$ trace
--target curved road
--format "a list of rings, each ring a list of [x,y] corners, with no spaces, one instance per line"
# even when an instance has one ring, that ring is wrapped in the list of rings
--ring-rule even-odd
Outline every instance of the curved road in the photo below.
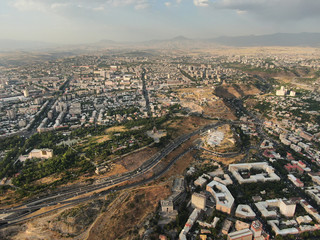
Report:
[[[161,160],[167,156],[174,150],[192,137],[210,129],[215,128],[228,122],[226,121],[221,121],[215,124],[210,124],[191,133],[179,137],[169,144],[163,149],[144,163],[137,169],[133,171],[125,173],[119,176],[114,176],[100,180],[98,183],[88,186],[69,188],[51,194],[21,205],[8,209],[0,209],[0,214],[8,214],[13,214],[4,219],[0,228],[6,227],[9,225],[16,224],[38,216],[23,218],[33,212],[42,208],[60,204],[64,207],[76,204],[99,197],[108,193],[141,185],[153,180],[164,174],[180,157],[193,149],[194,148],[190,148],[170,161],[166,167],[160,172],[147,179],[128,184],[123,186],[117,187],[116,186],[135,179],[144,175],[156,166]],[[53,210],[48,210],[41,214],[42,215],[58,209],[60,208],[56,208]],[[86,194],[90,194],[92,195],[78,198],[77,197]],[[102,190],[109,187],[109,190]],[[100,190],[102,192],[95,193]]]

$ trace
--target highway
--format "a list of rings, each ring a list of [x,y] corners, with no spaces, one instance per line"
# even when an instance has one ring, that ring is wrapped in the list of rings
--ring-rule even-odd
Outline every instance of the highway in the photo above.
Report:
[[[80,185],[62,188],[54,192],[30,200],[16,207],[4,209],[0,209],[0,214],[11,214],[11,215],[3,219],[0,224],[0,228],[26,221],[39,215],[28,217],[28,215],[40,209],[52,206],[57,206],[52,210],[43,211],[42,215],[58,209],[73,205],[100,197],[109,193],[142,185],[157,178],[162,175],[173,165],[175,161],[188,152],[194,149],[193,146],[181,154],[172,159],[162,171],[149,178],[141,180],[145,174],[149,172],[163,159],[182,144],[187,141],[192,137],[227,123],[232,124],[238,124],[244,122],[236,121],[221,120],[217,123],[207,125],[192,132],[181,136],[172,141],[161,150],[154,155],[135,170],[119,175],[97,180],[93,185]],[[235,153],[217,154],[221,157],[232,157],[240,154],[240,152]],[[242,152],[246,152],[246,157],[248,157],[249,148]]]
[[[194,149],[193,147],[189,148],[184,152],[172,159],[162,171],[148,178],[124,185],[120,184],[131,182],[144,175],[154,168],[160,161],[170,154],[170,153],[192,137],[208,130],[222,125],[226,123],[226,121],[221,121],[215,124],[210,124],[186,135],[183,135],[171,142],[160,151],[145,162],[138,168],[133,171],[125,173],[119,176],[113,176],[105,179],[101,179],[94,184],[86,186],[69,187],[41,197],[34,199],[16,207],[5,209],[0,209],[0,214],[12,214],[3,220],[0,229],[14,224],[20,223],[38,216],[27,217],[30,213],[46,207],[57,206],[56,209],[44,211],[41,215],[54,211],[61,208],[74,205],[79,203],[97,198],[109,193],[142,185],[159,177],[165,173],[179,158]]]
[[[132,171],[106,178],[97,180],[93,185],[81,185],[62,188],[51,193],[30,200],[16,207],[5,209],[0,209],[0,214],[12,214],[6,218],[4,218],[0,224],[0,228],[10,225],[22,222],[38,216],[26,217],[31,213],[43,208],[53,206],[57,206],[52,210],[43,211],[42,215],[64,207],[70,206],[99,197],[108,193],[141,185],[153,180],[166,172],[173,164],[179,158],[186,153],[192,150],[194,148],[189,148],[183,153],[171,160],[163,170],[159,173],[155,174],[150,178],[141,180],[145,174],[149,172],[163,159],[182,144],[191,138],[208,130],[214,128],[216,128],[224,124],[239,124],[245,122],[237,121],[220,120],[218,123],[207,125],[188,134],[180,136],[168,144],[164,148],[149,159],[136,169]],[[249,148],[244,151],[223,154],[219,153],[213,153],[220,157],[231,157],[239,155],[242,152],[246,152],[246,159],[248,155]],[[230,101],[236,110],[245,111],[241,103],[234,101]],[[263,135],[261,129],[261,123],[255,116],[255,124],[258,125],[258,132]]]
[[[148,91],[146,85],[145,79],[146,71],[144,68],[142,71],[141,78],[143,86],[142,91],[143,97],[145,98],[146,106],[148,114],[149,117],[152,118],[152,112],[151,112],[149,96]]]

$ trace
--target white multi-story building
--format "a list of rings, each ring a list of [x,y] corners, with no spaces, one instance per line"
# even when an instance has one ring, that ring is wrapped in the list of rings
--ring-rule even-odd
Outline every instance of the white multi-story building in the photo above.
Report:
[[[34,149],[29,153],[28,158],[37,158],[48,159],[52,157],[53,157],[53,150],[51,149]]]
[[[234,198],[225,185],[220,183],[216,181],[212,181],[207,185],[206,190],[212,194],[215,199],[216,203],[216,209],[223,212],[230,214],[234,205]]]

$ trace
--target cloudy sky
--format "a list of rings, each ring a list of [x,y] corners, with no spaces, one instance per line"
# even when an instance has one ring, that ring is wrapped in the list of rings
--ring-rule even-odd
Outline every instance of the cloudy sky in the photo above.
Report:
[[[314,0],[0,0],[0,39],[31,40],[59,43],[81,43],[94,42],[104,39],[120,41],[139,41],[170,38],[181,35],[191,38],[207,38],[225,35],[230,36],[235,36],[251,34],[264,34],[280,32],[320,32],[320,0]]]

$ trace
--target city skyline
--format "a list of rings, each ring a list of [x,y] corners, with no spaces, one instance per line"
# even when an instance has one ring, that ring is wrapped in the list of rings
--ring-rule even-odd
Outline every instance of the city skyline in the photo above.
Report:
[[[2,34],[1,39],[9,39],[25,41],[40,41],[54,43],[72,44],[96,42],[104,39],[127,42],[134,41],[146,41],[156,39],[166,39],[181,35],[193,39],[202,39],[223,36],[231,36],[271,34],[278,32],[288,32],[292,33],[305,32],[320,32],[318,24],[319,18],[320,2],[312,0],[304,1],[300,0],[288,1],[273,0],[269,1],[261,0],[257,1],[245,0],[240,1],[230,0],[218,0],[214,1],[206,0],[170,0],[166,1],[144,0],[95,0],[90,2],[82,0],[78,1],[72,0],[65,1],[55,0],[7,0],[0,3],[0,30]]]

